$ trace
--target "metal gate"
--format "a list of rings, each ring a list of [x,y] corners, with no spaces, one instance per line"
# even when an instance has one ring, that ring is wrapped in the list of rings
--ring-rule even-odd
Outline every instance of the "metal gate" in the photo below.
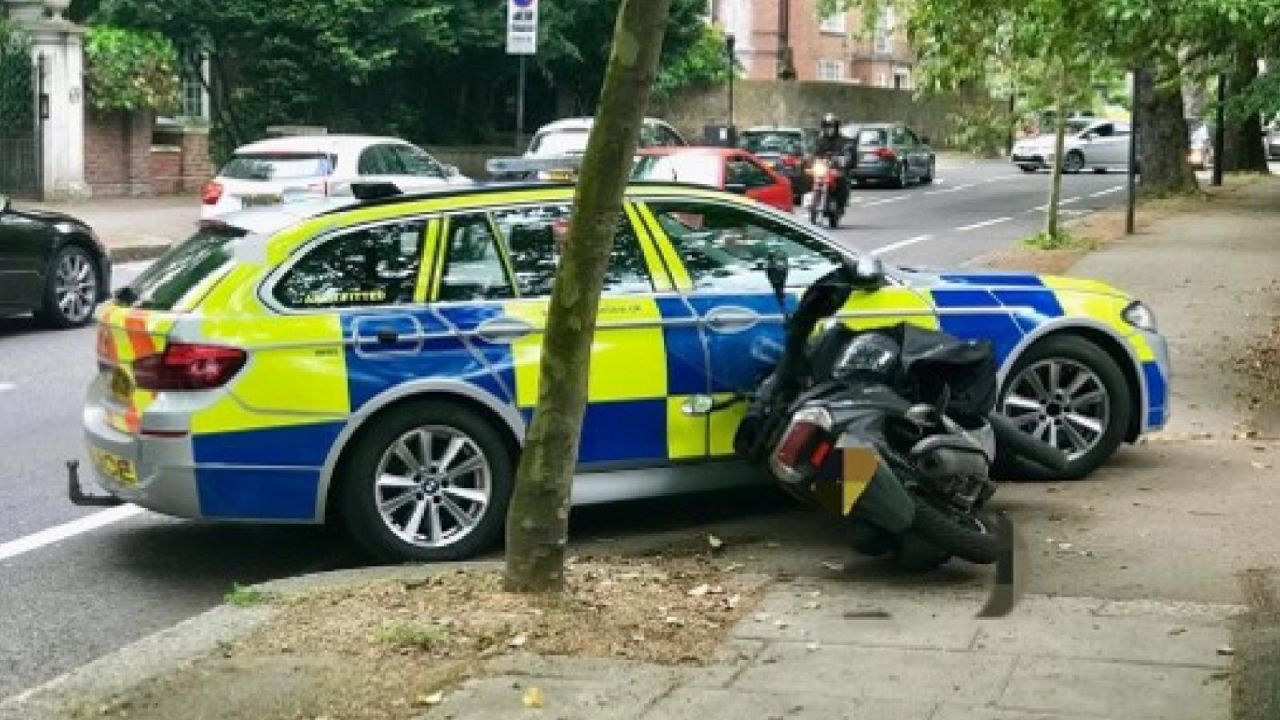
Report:
[[[42,74],[39,67],[32,63],[29,51],[25,44],[0,36],[0,194],[35,197],[41,193],[40,123],[36,114]]]

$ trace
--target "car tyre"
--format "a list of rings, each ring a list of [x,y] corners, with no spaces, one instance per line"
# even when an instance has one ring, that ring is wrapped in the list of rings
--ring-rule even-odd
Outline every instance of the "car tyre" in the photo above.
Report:
[[[1018,166],[1023,172],[1028,173],[1035,173],[1040,169],[1034,165],[1028,165],[1024,164]]]
[[[1054,472],[1022,458],[997,457],[997,471],[1000,477],[1037,480],[1076,480],[1087,476],[1108,460],[1124,439],[1133,411],[1128,383],[1120,367],[1110,355],[1096,344],[1080,337],[1059,334],[1040,341],[1027,350],[1012,367],[1001,393],[999,407],[1004,414],[1022,427],[1043,422],[1042,417],[1054,414],[1052,403],[1058,402],[1056,420],[1058,430],[1045,429],[1042,433],[1059,438],[1058,445],[1070,458],[1065,470]],[[1026,375],[1033,371],[1047,394],[1064,393],[1055,400],[1034,399],[1043,403],[1043,410],[1032,409],[1022,394],[1024,387],[1035,387]],[[1070,414],[1082,415],[1090,422],[1101,426],[1100,432],[1092,432],[1068,418]],[[1105,393],[1105,407],[1095,403],[1076,405],[1098,392]],[[1064,446],[1075,442],[1075,436],[1090,442],[1081,452]],[[1071,387],[1081,376],[1081,369],[1091,376],[1071,393]],[[1060,387],[1051,387],[1055,371]],[[1065,413],[1067,407],[1074,409],[1078,413]],[[1056,362],[1058,370],[1051,369]]]
[[[358,545],[381,562],[444,561],[467,559],[494,545],[502,536],[514,481],[515,456],[493,424],[472,409],[445,400],[399,405],[373,418],[352,446],[353,451],[341,467],[341,509],[348,531]]]
[[[1078,150],[1070,150],[1064,157],[1063,161],[1062,172],[1072,174],[1078,173],[1085,168],[1085,157],[1083,153]]]
[[[896,189],[906,188],[909,182],[907,166],[905,162],[901,162],[898,166],[896,175],[890,180],[890,186]]]
[[[925,185],[932,184],[936,173],[936,160],[931,159],[929,164],[927,173],[925,175],[921,176],[919,180],[920,184]]]
[[[48,265],[46,280],[41,306],[36,311],[37,319],[46,326],[58,329],[65,329],[83,326],[92,319],[102,281],[98,263],[85,249],[77,245],[70,244],[60,248]]]

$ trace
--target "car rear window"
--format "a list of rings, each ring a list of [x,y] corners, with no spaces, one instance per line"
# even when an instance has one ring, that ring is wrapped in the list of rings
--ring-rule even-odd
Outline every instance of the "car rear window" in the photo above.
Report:
[[[572,130],[560,130],[548,132],[535,136],[529,149],[529,154],[544,155],[555,155],[577,153],[584,153],[587,145],[589,133],[587,129],[574,129]]]
[[[801,133],[777,131],[775,132],[748,132],[743,134],[739,143],[741,147],[753,153],[776,153],[796,155],[803,154],[803,145]]]
[[[117,295],[117,302],[131,307],[164,311],[171,310],[196,285],[231,261],[235,246],[247,233],[242,229],[224,225],[203,226],[200,231],[170,249],[135,279],[133,283]]]
[[[722,158],[716,155],[697,153],[676,153],[669,155],[641,155],[632,173],[632,179],[696,184],[720,188]]]
[[[219,174],[223,177],[231,179],[266,181],[328,176],[336,164],[336,156],[324,153],[247,153],[236,155],[224,166]]]
[[[858,136],[858,145],[875,147],[884,146],[886,143],[886,138],[887,132],[883,129],[864,129],[859,131]]]

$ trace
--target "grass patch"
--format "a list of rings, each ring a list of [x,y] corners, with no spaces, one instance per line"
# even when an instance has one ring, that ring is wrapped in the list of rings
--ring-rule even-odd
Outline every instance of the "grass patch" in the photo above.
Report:
[[[1090,251],[1097,248],[1095,240],[1089,237],[1076,234],[1065,228],[1060,228],[1055,236],[1044,231],[1040,231],[1022,240],[1022,245],[1037,250],[1077,250]]]
[[[401,621],[388,621],[379,626],[371,635],[371,641],[400,647],[430,650],[442,647],[449,640],[449,633],[445,628],[431,624],[423,624]]]
[[[266,602],[270,600],[270,594],[250,587],[243,586],[238,583],[233,583],[233,589],[224,596],[224,601],[229,604],[239,607],[248,607],[258,605]]]

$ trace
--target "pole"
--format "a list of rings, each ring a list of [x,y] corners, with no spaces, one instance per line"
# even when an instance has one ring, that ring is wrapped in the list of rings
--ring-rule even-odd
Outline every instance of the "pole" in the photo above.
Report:
[[[1130,121],[1131,131],[1128,151],[1127,174],[1127,204],[1125,226],[1125,234],[1134,234],[1135,230],[1136,200],[1136,182],[1139,136],[1139,129],[1140,117],[1138,112],[1140,101],[1140,91],[1139,74],[1143,70],[1136,68],[1132,71],[1131,88],[1131,104]]]
[[[1225,108],[1227,84],[1227,73],[1219,73],[1217,85],[1217,105],[1215,113],[1215,122],[1213,152],[1213,163],[1211,181],[1211,186],[1221,186],[1223,181],[1223,175],[1225,135]]]
[[[728,125],[726,139],[726,147],[736,147],[736,134],[734,114],[734,85],[737,65],[736,58],[736,38],[731,32],[725,35],[725,45],[729,66],[728,91]]]
[[[516,102],[516,130],[515,145],[518,152],[523,150],[523,146],[525,111],[526,61],[526,56],[522,54],[519,58],[518,87]]]

